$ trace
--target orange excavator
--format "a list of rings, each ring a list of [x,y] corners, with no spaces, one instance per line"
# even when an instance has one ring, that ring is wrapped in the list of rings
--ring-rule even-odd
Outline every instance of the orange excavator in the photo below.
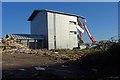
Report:
[[[84,22],[80,22],[79,18],[77,18],[77,21],[80,28],[82,29],[83,26],[84,28],[87,33],[89,37],[93,44],[95,41],[93,37],[90,33],[86,25],[86,19],[84,19]],[[78,31],[80,32],[79,35],[79,40],[80,38],[79,43],[79,44],[84,43],[82,36],[83,31]]]

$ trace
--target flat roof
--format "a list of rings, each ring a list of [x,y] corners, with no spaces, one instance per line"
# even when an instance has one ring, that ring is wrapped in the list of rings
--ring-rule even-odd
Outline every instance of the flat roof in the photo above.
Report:
[[[66,13],[57,11],[44,9],[45,10],[34,10],[30,17],[29,16],[28,21],[32,21],[35,16],[40,12],[48,12],[60,14],[72,16],[75,16],[79,18],[85,19],[85,17],[83,16],[78,15],[74,14]]]

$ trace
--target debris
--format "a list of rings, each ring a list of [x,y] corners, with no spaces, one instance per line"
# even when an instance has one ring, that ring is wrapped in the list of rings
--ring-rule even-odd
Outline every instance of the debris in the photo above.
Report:
[[[10,38],[4,38],[3,41],[2,45],[3,43],[3,52],[7,53],[5,52],[7,52],[12,54],[16,53],[14,52],[17,51],[21,53],[24,53],[22,52],[27,53],[31,53],[31,51],[28,47],[21,43],[19,43],[15,40]],[[11,50],[11,51],[10,52],[10,50]],[[13,53],[11,53],[11,52],[12,52]]]
[[[107,79],[114,79],[112,80],[116,79],[114,80],[120,80],[120,78],[117,76],[109,76],[111,77],[107,77]]]
[[[86,49],[87,48],[86,45],[80,45],[80,49],[83,50],[81,49]]]
[[[94,71],[96,74],[98,71],[98,70],[93,68],[92,71]]]
[[[67,55],[63,54],[61,56],[62,61],[63,60],[69,60],[70,59]]]
[[[58,54],[58,52],[53,52],[56,54]]]
[[[67,68],[69,66],[65,65],[61,65],[61,67]]]
[[[25,69],[18,69],[21,71],[25,71]]]
[[[45,68],[38,66],[39,67],[34,67],[36,70],[45,71]]]
[[[31,76],[35,76],[39,74],[37,73],[36,73]]]
[[[79,51],[81,50],[76,50],[62,49],[55,50],[51,51],[46,49],[39,49],[33,50],[35,49],[30,49],[25,45],[22,43],[20,43],[13,39],[8,38],[4,38],[3,40],[4,44],[8,44],[4,46],[4,49],[2,53],[13,54],[18,53],[31,54],[35,54],[35,56],[40,56],[38,55],[44,56],[53,57],[54,60],[78,60],[81,56],[83,53]],[[84,45],[80,47],[82,48],[81,49],[85,48],[87,46]]]
[[[92,45],[91,48],[97,48],[99,46],[97,45]]]

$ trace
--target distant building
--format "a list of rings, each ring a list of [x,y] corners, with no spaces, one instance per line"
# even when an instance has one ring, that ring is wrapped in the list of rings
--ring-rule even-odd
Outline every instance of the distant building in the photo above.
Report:
[[[7,35],[15,38],[18,39],[16,40],[23,42],[21,41],[26,40],[26,42],[30,48],[39,48],[56,49],[72,49],[76,47],[78,47],[78,43],[77,32],[76,26],[78,26],[78,24],[77,19],[80,18],[85,18],[83,17],[78,15],[66,13],[60,12],[49,10],[35,10],[32,14],[28,19],[29,22],[30,20],[30,30],[31,34],[28,35],[26,34],[21,35],[19,34],[14,35],[16,34]],[[31,40],[32,40],[34,41],[30,43]],[[42,45],[44,46],[39,46]]]
[[[37,49],[44,48],[44,43],[43,45],[44,41],[44,36],[35,34],[9,34],[5,36],[7,37],[5,38],[10,38],[15,40],[19,43],[23,43],[25,45],[29,48],[33,49]]]

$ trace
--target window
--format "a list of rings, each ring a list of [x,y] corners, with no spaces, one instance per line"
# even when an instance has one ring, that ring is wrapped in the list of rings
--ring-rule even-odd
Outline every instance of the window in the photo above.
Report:
[[[36,42],[33,40],[29,40],[29,42]]]
[[[76,25],[76,22],[74,21],[69,21],[70,24]]]
[[[75,31],[70,31],[70,34],[77,34],[77,32]]]
[[[26,40],[21,40],[22,43],[23,41],[23,43],[28,41]]]

